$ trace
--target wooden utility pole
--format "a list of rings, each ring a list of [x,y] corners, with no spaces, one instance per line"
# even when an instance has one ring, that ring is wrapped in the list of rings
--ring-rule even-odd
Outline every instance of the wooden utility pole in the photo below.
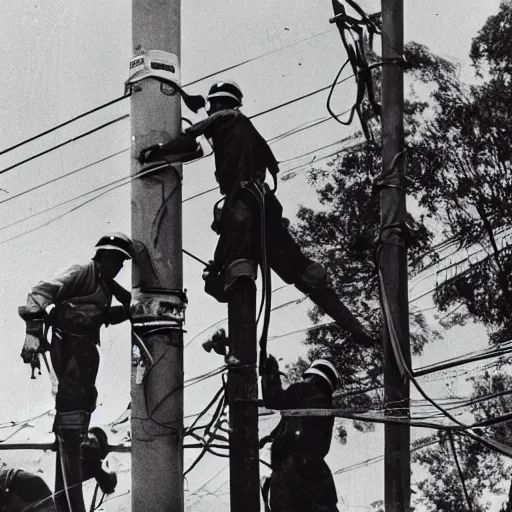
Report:
[[[409,333],[408,282],[407,253],[405,240],[406,200],[404,185],[405,155],[403,116],[404,99],[403,68],[401,64],[403,49],[403,0],[382,0],[382,52],[383,56],[382,103],[383,172],[376,183],[380,188],[381,222],[381,247],[379,261],[379,269],[382,280],[382,299],[388,306],[383,309],[395,328],[404,363],[410,368],[411,363]],[[384,461],[385,481],[385,512],[408,512],[410,508],[410,430],[409,426],[385,425],[385,457]],[[409,411],[409,383],[400,370],[391,344],[389,328],[384,328],[384,376],[385,400],[388,408],[401,408],[389,414],[407,415]]]
[[[182,325],[186,300],[183,293],[181,182],[181,164],[169,166],[161,162],[150,165],[160,169],[132,182],[132,234],[138,255],[134,263],[132,305],[132,321],[138,335],[142,338],[154,361],[141,383],[132,382],[131,392],[132,398],[132,508],[133,512],[180,512],[184,510],[183,487],[183,348]],[[181,132],[181,114],[180,95],[163,95],[160,82],[152,77],[138,82],[132,90],[131,105],[132,139],[132,174],[142,171],[137,158],[142,149],[158,143],[166,143]],[[148,51],[155,50],[175,54],[179,68],[180,50],[180,0],[132,0],[132,19],[133,55],[143,55]],[[173,69],[177,66],[164,65],[161,69]]]
[[[258,422],[258,389],[256,369],[257,352],[256,313],[256,288],[253,277],[246,276],[238,278],[228,290],[228,319],[231,353],[241,362],[241,367],[229,370],[228,385],[229,414],[231,430],[229,439],[231,512],[260,512],[259,451]]]

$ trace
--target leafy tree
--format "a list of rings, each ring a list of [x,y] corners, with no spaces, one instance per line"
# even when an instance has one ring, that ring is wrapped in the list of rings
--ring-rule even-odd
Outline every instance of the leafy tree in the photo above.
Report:
[[[421,493],[417,501],[431,511],[456,512],[469,509],[467,504],[449,441],[445,432],[438,432],[439,444],[413,453],[413,461],[424,467],[428,471],[428,476],[419,480],[416,484]],[[510,482],[510,473],[502,456],[490,450],[478,442],[456,434],[455,445],[474,512],[484,512],[489,510],[489,504],[485,499],[486,493],[501,494],[507,493]],[[512,379],[508,374],[500,372],[492,375],[487,372],[480,376],[472,378],[473,388],[471,411],[475,421],[495,418],[510,411],[512,400],[509,395],[500,395],[512,385]],[[481,429],[480,434],[509,445],[512,438],[512,424],[508,423],[503,425]],[[493,398],[477,401],[490,395],[498,395]]]
[[[299,222],[294,228],[294,234],[303,248],[326,268],[334,286],[340,293],[343,300],[377,337],[380,333],[381,319],[379,299],[379,287],[374,258],[374,239],[378,236],[379,210],[379,199],[373,188],[373,177],[378,170],[381,157],[378,145],[364,142],[343,151],[324,168],[314,168],[309,175],[310,183],[316,188],[322,208],[319,212],[301,205],[297,215]],[[308,333],[306,342],[311,348],[307,358],[329,357],[339,369],[342,390],[382,385],[382,355],[380,347],[364,350],[338,329],[335,324],[318,327]],[[426,47],[412,42],[407,47],[407,60],[412,64],[409,70],[416,78],[436,89],[440,86],[448,73],[454,73],[455,67],[447,61],[430,53]],[[407,222],[411,229],[409,253],[413,259],[418,259],[431,245],[433,237],[425,222],[425,216],[408,214]],[[422,313],[411,310],[411,336],[413,353],[419,354],[427,342],[439,337],[439,333],[429,328]],[[421,119],[429,105],[412,96],[405,104],[406,137],[409,142],[417,137]],[[358,409],[367,409],[381,400],[379,396],[356,395],[344,400],[343,406]],[[289,368],[293,379],[305,363],[300,360]],[[318,308],[309,312],[313,322],[319,322],[324,314]],[[346,440],[346,430],[340,420],[338,431],[341,440]],[[372,424],[355,422],[356,429],[371,430]],[[411,186],[412,194],[421,194],[420,186]],[[376,90],[379,91],[380,73],[375,73]],[[374,136],[378,142],[380,136],[379,127],[374,127]]]
[[[487,325],[495,342],[512,337],[512,255],[510,238],[503,235],[508,233],[512,215],[512,179],[511,154],[512,105],[509,100],[512,93],[511,75],[512,55],[509,41],[512,36],[512,9],[510,1],[501,5],[499,13],[489,18],[472,43],[471,57],[482,78],[485,67],[488,80],[476,86],[465,86],[454,79],[445,81],[432,95],[432,118],[420,127],[409,154],[410,170],[422,191],[420,203],[433,218],[444,224],[447,234],[459,242],[457,250],[467,251],[466,262],[447,270],[451,273],[435,293],[434,300],[441,311],[464,306],[464,321],[470,318]],[[474,250],[477,245],[483,246],[481,250]]]

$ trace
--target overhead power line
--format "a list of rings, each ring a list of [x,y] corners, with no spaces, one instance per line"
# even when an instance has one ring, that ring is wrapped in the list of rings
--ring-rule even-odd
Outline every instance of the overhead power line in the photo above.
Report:
[[[0,150],[0,155],[4,154],[20,147],[39,138],[49,134],[84,117],[101,110],[122,100],[128,98],[131,94],[131,92],[127,93],[106,103],[87,111],[79,115],[68,120],[40,133],[22,141],[1,151]]]
[[[81,171],[108,160],[116,156],[126,152],[130,150],[130,148],[126,148],[122,150],[90,163],[86,165],[67,173],[52,179],[30,188],[17,194],[10,196],[5,199],[0,201],[0,204],[4,203],[17,198],[48,185],[65,178],[75,174]]]
[[[105,128],[129,117],[129,113],[113,120],[103,124],[93,129],[83,133],[66,141],[30,157],[8,167],[0,171],[0,175],[31,161],[39,157],[49,153],[66,145],[81,139],[90,135]]]
[[[76,121],[110,106],[123,100],[131,96],[131,91],[110,101],[80,114],[72,118],[22,141],[0,151],[0,156],[55,131]],[[329,33],[332,30],[326,30],[301,39],[295,42],[276,49],[272,50],[230,66],[216,71],[183,85],[184,88],[195,84],[217,75],[237,68],[270,55],[274,54]]]
[[[332,84],[325,87],[320,88],[313,91],[302,96],[298,97],[265,110],[247,117],[250,119],[253,119],[272,112],[294,103],[315,95],[319,93],[327,90],[331,88]],[[335,83],[334,85],[338,85],[348,80],[354,76],[351,75]]]
[[[284,50],[298,45],[304,42],[308,41],[326,34],[332,31],[330,30],[326,30],[324,31],[307,37],[299,40],[295,42],[273,50],[264,53],[257,56],[240,62],[209,74],[202,77],[194,80],[184,85],[183,87],[187,87],[195,84],[217,75],[237,68],[270,55],[280,52]]]

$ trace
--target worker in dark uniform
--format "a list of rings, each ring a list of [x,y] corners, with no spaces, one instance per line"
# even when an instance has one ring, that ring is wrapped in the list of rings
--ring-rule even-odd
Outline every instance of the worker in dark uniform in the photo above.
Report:
[[[280,422],[270,435],[260,440],[260,448],[272,440],[271,461],[272,473],[269,486],[270,494],[269,504],[271,512],[337,512],[337,495],[331,471],[324,460],[330,449],[334,422],[334,417],[294,416],[283,416]],[[280,410],[287,409],[332,408],[332,393],[337,386],[339,378],[336,369],[329,361],[321,359],[314,361],[309,369],[304,372],[302,381],[291,385],[284,391],[282,387],[278,364],[274,357],[269,355],[266,361],[264,374],[262,378],[262,390],[265,407]]]
[[[72,510],[78,512],[85,511],[81,486],[76,484],[83,481],[81,458],[81,445],[86,440],[91,413],[95,410],[97,395],[95,384],[99,363],[99,355],[97,346],[100,342],[100,329],[102,325],[118,324],[128,319],[131,294],[114,280],[126,260],[132,258],[133,248],[131,240],[121,232],[103,236],[96,245],[96,254],[90,262],[84,265],[75,265],[52,279],[37,283],[29,293],[26,306],[19,307],[19,314],[26,323],[26,340],[21,354],[25,363],[32,363],[47,346],[45,324],[52,326],[52,337],[50,350],[51,360],[58,382],[56,398],[56,415],[53,427],[58,443],[55,492],[59,494],[56,501],[58,512]],[[114,306],[110,305],[114,296],[122,305]],[[58,491],[71,487],[64,495]]]
[[[294,285],[337,322],[339,326],[349,332],[357,343],[367,346],[375,345],[376,341],[367,332],[327,284],[327,276],[323,267],[306,257],[288,231],[282,216],[283,209],[274,192],[265,183],[267,169],[275,180],[279,170],[278,163],[267,143],[250,121],[239,109],[242,105],[242,92],[235,82],[226,81],[213,84],[208,95],[208,117],[186,129],[185,133],[168,143],[145,148],[138,159],[143,163],[165,158],[172,154],[182,154],[193,151],[197,146],[195,138],[202,136],[209,140],[215,153],[216,178],[225,200],[221,210],[214,209],[214,222],[212,227],[220,236],[213,260],[203,276],[206,282],[205,289],[219,301],[226,302],[225,285],[225,271],[234,260],[247,259],[261,263],[264,254],[268,264],[286,283]],[[264,230],[260,229],[264,222]]]
[[[18,469],[10,468],[2,468],[0,472],[0,512],[56,512],[54,500],[58,500],[59,495],[55,496],[41,477],[37,475]],[[115,473],[106,471],[102,468],[102,462],[108,453],[108,441],[106,433],[100,428],[94,427],[89,430],[86,441],[82,444],[81,464],[82,468],[82,482],[94,477],[101,491],[107,494],[114,492],[117,482],[117,477]],[[60,494],[65,497],[65,489],[61,489]]]
[[[0,469],[0,512],[6,512],[39,511],[51,512],[55,511],[51,490],[40,476],[19,469],[9,468]]]

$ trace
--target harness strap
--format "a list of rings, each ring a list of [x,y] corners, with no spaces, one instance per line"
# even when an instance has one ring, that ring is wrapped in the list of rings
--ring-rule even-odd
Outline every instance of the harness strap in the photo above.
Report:
[[[264,186],[256,182],[242,183],[239,185],[254,196],[260,209],[260,229],[261,251],[261,263],[263,287],[262,294],[262,300],[257,321],[259,322],[264,305],[265,307],[262,332],[260,338],[259,344],[260,348],[259,375],[263,375],[264,371],[264,365],[267,358],[267,341],[270,318],[271,306],[271,275],[267,257],[266,236],[266,222],[265,191]]]

